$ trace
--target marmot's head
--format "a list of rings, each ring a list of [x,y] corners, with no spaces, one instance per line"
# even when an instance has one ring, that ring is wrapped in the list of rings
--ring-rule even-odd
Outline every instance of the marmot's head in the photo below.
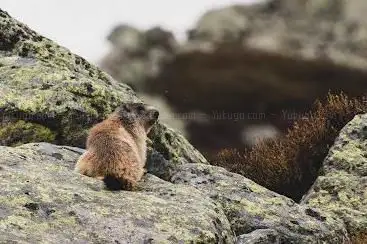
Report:
[[[118,117],[118,118],[125,127],[127,129],[133,129],[138,126],[142,126],[147,134],[154,123],[158,120],[159,114],[158,110],[151,106],[141,103],[124,103],[115,110],[114,115]]]

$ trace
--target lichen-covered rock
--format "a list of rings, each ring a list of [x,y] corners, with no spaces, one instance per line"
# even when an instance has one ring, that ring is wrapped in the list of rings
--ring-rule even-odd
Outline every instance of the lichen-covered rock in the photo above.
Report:
[[[256,244],[278,244],[282,243],[279,237],[279,235],[276,231],[269,229],[260,229],[252,232],[251,233],[242,235],[237,238],[237,240],[236,244],[245,244],[249,243]]]
[[[46,141],[51,142],[55,141],[56,135],[50,129],[46,127],[41,125],[23,121],[24,120],[19,120],[14,123],[8,123],[3,122],[3,124],[0,128],[0,145],[6,145],[15,146],[31,142],[38,141]]]
[[[58,146],[46,143],[34,143],[14,147],[0,147],[0,242],[14,241],[35,243],[45,241],[52,243],[114,243],[178,243],[182,242],[207,243],[234,243],[238,235],[237,243],[262,243],[258,240],[278,240],[282,243],[341,243],[348,238],[342,221],[328,214],[306,206],[302,206],[285,197],[272,192],[239,175],[228,172],[222,168],[203,164],[183,164],[170,168],[161,167],[166,173],[168,180],[160,179],[153,175],[147,174],[134,192],[110,192],[104,188],[102,181],[77,174],[73,170],[75,162],[84,150],[72,147]],[[262,232],[258,229],[270,229]]]
[[[230,223],[232,229],[238,236],[252,232],[258,229],[272,229],[279,233],[278,236],[282,243],[315,243],[319,242],[332,243],[341,243],[348,238],[345,228],[342,221],[324,211],[318,211],[308,206],[301,206],[290,199],[275,193],[238,174],[231,173],[222,168],[203,164],[183,164],[172,171],[172,175],[170,181],[174,183],[188,186],[192,186],[221,205]]]
[[[81,57],[73,54],[67,49],[60,46],[54,42],[38,34],[23,24],[9,16],[8,13],[0,9],[0,56],[17,56],[34,59],[47,64],[47,67],[52,67],[62,71],[66,70],[72,72],[76,72],[85,75],[88,79],[100,80],[102,84],[107,83],[105,84],[116,83],[104,73]],[[127,88],[126,86],[121,85],[122,87]]]
[[[351,236],[357,236],[361,234],[367,234],[367,139],[367,114],[356,116],[350,123],[346,125],[340,133],[323,164],[320,175],[309,192],[304,198],[302,203],[319,209],[323,212],[327,211],[332,213],[337,217],[343,220]]]
[[[59,46],[50,40],[39,35],[24,25],[13,19],[5,12],[0,10],[0,95],[0,104],[1,120],[16,121],[20,119],[45,126],[57,135],[57,142],[80,147],[84,146],[86,131],[90,125],[102,119],[116,107],[120,102],[138,100],[131,88],[121,83],[118,83],[82,58],[71,53],[66,49]]]
[[[82,153],[81,149],[63,146],[56,146],[45,143],[23,145],[15,148],[0,146],[0,243],[16,242],[21,243],[39,243],[43,242],[52,243],[181,243],[234,243],[234,237],[227,219],[222,209],[215,202],[192,187],[187,187],[166,182],[152,175],[146,175],[140,185],[138,192],[112,192],[105,190],[101,181],[77,174],[72,170],[76,160]]]
[[[69,51],[50,40],[37,34],[25,25],[13,19],[4,11],[0,9],[0,123],[5,124],[0,131],[0,145],[17,145],[22,143],[42,141],[65,145],[84,147],[88,129],[94,124],[102,120],[122,102],[140,101],[131,88],[121,82],[117,82],[109,76],[82,58],[69,52]],[[190,162],[206,162],[205,158],[186,141],[182,136],[163,125],[159,125],[159,133],[152,133],[153,147],[157,146],[156,151],[164,153],[169,152],[169,156],[184,157]],[[171,144],[168,139],[160,139],[165,135],[169,135],[170,140],[180,142]],[[153,42],[158,38],[153,32],[149,40]],[[31,126],[34,134],[28,133]],[[19,128],[24,128],[23,133]]]
[[[76,146],[83,147],[88,127],[95,123],[112,111],[120,102],[135,99],[133,92],[127,87],[123,85],[109,84],[101,80],[97,80],[78,72],[50,67],[48,64],[33,58],[28,58],[16,56],[0,56],[0,110],[2,113],[1,120],[15,123],[20,120],[24,120],[36,124],[42,125],[50,130],[57,135],[58,143]]]

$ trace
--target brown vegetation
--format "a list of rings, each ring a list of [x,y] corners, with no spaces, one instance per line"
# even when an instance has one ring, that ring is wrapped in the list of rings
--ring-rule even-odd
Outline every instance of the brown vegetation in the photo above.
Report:
[[[351,241],[352,244],[366,244],[367,242],[367,231],[365,232],[359,233],[355,235],[352,236]]]
[[[350,99],[344,94],[336,95],[328,94],[326,101],[324,102],[317,101],[313,112],[308,113],[306,117],[297,121],[288,131],[284,137],[275,140],[265,141],[260,143],[251,149],[242,151],[232,149],[222,151],[212,163],[226,168],[233,172],[241,174],[270,189],[279,193],[290,197],[297,201],[304,195],[316,178],[320,167],[323,160],[326,156],[330,147],[333,143],[339,132],[356,114],[362,113],[367,111],[367,106],[363,98],[358,98]]]

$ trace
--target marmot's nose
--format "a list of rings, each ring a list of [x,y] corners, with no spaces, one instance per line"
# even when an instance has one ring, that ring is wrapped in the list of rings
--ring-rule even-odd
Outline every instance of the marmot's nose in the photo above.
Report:
[[[158,110],[154,110],[152,111],[153,117],[154,119],[158,119],[159,115],[159,111]]]

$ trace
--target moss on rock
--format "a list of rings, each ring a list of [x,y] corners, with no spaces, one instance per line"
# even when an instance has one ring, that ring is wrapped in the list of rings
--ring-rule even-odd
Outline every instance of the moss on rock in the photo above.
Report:
[[[142,243],[234,243],[234,236],[229,223],[222,209],[218,208],[216,203],[192,187],[176,185],[162,180],[152,175],[146,175],[139,185],[139,191],[132,192],[128,191],[112,192],[105,189],[102,181],[77,174],[72,170],[76,160],[84,150],[63,146],[57,146],[45,143],[35,143],[14,147],[0,147],[0,243],[16,242],[41,243]]]
[[[337,218],[342,219],[351,237],[360,235],[367,232],[367,183],[366,179],[367,175],[367,156],[366,152],[367,144],[367,114],[362,115],[358,115],[343,128],[323,163],[321,170],[321,174],[301,203],[320,209],[320,211],[327,211],[333,214]]]
[[[0,129],[0,140],[1,144],[4,144],[14,146],[31,142],[50,142],[50,143],[54,142],[56,137],[56,133],[51,131],[50,129],[44,126],[38,124],[27,122],[20,120],[16,122],[10,122],[4,125]]]
[[[246,234],[259,229],[269,229],[274,230],[277,234],[277,239],[281,239],[281,243],[342,243],[347,237],[346,229],[341,220],[331,215],[326,211],[318,211],[308,206],[301,206],[290,199],[273,192],[238,174],[231,173],[222,168],[209,165],[199,164],[184,164],[172,171],[170,181],[175,184],[180,184],[194,187],[204,195],[209,196],[219,204],[225,213],[231,225],[233,231],[239,236]],[[251,243],[251,234],[243,243]]]
[[[26,26],[12,18],[5,12],[0,9],[0,27],[2,31],[0,35],[0,77],[1,81],[0,88],[0,110],[2,117],[15,122],[21,118],[28,122],[37,123],[42,125],[57,133],[56,143],[83,147],[87,129],[93,124],[103,119],[122,102],[131,101],[139,101],[130,87],[116,81],[93,65],[50,40],[37,34]]]

